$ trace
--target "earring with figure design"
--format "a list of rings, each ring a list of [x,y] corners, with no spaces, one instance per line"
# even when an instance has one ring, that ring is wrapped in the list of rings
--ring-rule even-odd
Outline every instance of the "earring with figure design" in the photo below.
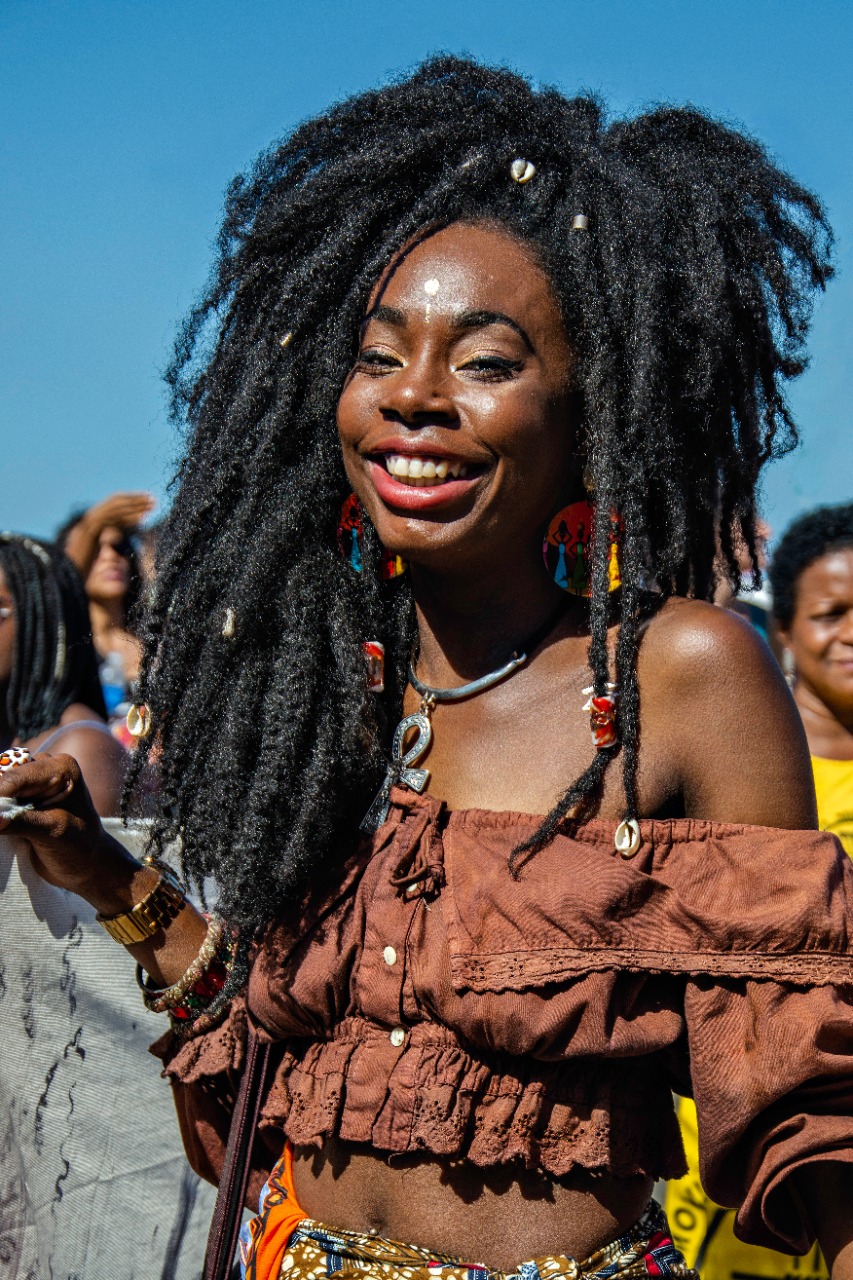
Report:
[[[361,573],[364,565],[363,554],[363,513],[361,505],[356,495],[352,493],[345,500],[342,507],[337,530],[337,539],[339,548],[344,558],[355,572]],[[380,577],[385,580],[396,578],[405,572],[407,566],[405,560],[383,548],[380,564]]]
[[[557,585],[572,594],[589,598],[591,594],[593,538],[596,515],[596,507],[586,499],[568,505],[554,516],[544,538],[542,552],[546,567]],[[619,553],[621,522],[614,512],[610,522],[610,553],[608,567],[608,590],[612,592],[621,586],[621,573]]]

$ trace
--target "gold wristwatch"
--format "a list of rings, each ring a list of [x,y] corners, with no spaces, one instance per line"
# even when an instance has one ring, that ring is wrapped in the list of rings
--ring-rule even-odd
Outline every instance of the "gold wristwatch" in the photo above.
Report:
[[[114,940],[124,945],[132,945],[146,940],[170,923],[184,907],[186,900],[185,894],[170,871],[162,871],[160,880],[144,898],[128,912],[107,918],[98,912],[96,919]]]

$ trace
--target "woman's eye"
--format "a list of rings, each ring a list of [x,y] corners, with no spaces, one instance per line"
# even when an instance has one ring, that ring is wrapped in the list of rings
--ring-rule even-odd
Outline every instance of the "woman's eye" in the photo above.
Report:
[[[498,356],[475,356],[456,366],[457,371],[466,373],[482,381],[496,381],[509,379],[522,368],[522,361]]]
[[[380,373],[402,367],[402,361],[391,353],[380,349],[368,349],[360,352],[355,365],[356,369],[370,373]]]

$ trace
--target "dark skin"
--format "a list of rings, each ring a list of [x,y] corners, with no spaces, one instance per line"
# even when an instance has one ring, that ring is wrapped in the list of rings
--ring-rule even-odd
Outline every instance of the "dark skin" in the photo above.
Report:
[[[428,683],[450,686],[478,677],[498,665],[551,615],[563,597],[542,569],[542,532],[555,511],[579,493],[580,465],[574,447],[573,355],[549,281],[526,248],[494,227],[453,225],[412,245],[377,286],[362,337],[361,354],[339,400],[339,426],[347,474],[386,546],[409,559],[420,634],[419,676]],[[722,821],[811,829],[815,816],[807,748],[795,709],[769,654],[741,620],[700,602],[671,601],[648,626],[638,663],[642,699],[641,816],[681,814]],[[390,1159],[378,1152],[333,1141],[322,1151],[298,1151],[295,1168],[297,1199],[308,1214],[330,1223],[420,1243],[498,1268],[549,1252],[583,1257],[638,1219],[651,1191],[650,1180],[577,1177],[556,1181],[513,1167],[485,1171],[437,1157]],[[592,750],[581,690],[589,681],[585,604],[568,599],[550,635],[512,679],[475,699],[435,711],[429,792],[456,808],[496,808],[542,814],[590,762]],[[28,767],[34,790],[73,784],[64,802],[75,818],[61,818],[59,795],[46,802],[50,812],[14,825],[32,841],[42,874],[83,894],[109,914],[128,909],[152,885],[154,876],[96,834],[75,781],[59,760]],[[853,1226],[846,1224],[852,1184],[844,1172],[811,1175],[815,1221],[838,1280],[853,1279]],[[132,951],[157,982],[175,982],[198,949],[204,929],[187,907],[167,931]],[[389,483],[388,457],[414,462],[467,467],[462,483],[437,496],[425,486]],[[598,814],[617,825],[625,805],[617,766],[609,770]],[[97,887],[92,873],[93,843],[102,862]],[[6,774],[0,795],[20,784]],[[414,710],[418,700],[410,691],[405,709]]]
[[[780,638],[793,655],[796,673],[794,696],[801,714],[812,754],[826,759],[853,760],[853,548],[837,548],[805,568],[796,583],[794,612],[789,628],[780,631]]]

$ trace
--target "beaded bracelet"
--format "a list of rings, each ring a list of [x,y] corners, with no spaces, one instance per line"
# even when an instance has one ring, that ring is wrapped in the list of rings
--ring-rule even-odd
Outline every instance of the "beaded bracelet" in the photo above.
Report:
[[[175,1021],[174,1012],[172,1016],[172,1029],[180,1038],[188,1038],[193,1035],[206,1032],[214,1027],[223,1016],[231,1002],[245,985],[248,977],[247,948],[235,944],[235,949],[225,981],[221,989],[211,1002],[188,1021]]]
[[[196,958],[177,982],[166,988],[152,988],[144,976],[144,971],[141,966],[137,965],[136,975],[146,1008],[155,1013],[171,1012],[203,977],[217,959],[225,933],[225,923],[219,916],[211,914],[208,918],[208,930],[201,948]]]

